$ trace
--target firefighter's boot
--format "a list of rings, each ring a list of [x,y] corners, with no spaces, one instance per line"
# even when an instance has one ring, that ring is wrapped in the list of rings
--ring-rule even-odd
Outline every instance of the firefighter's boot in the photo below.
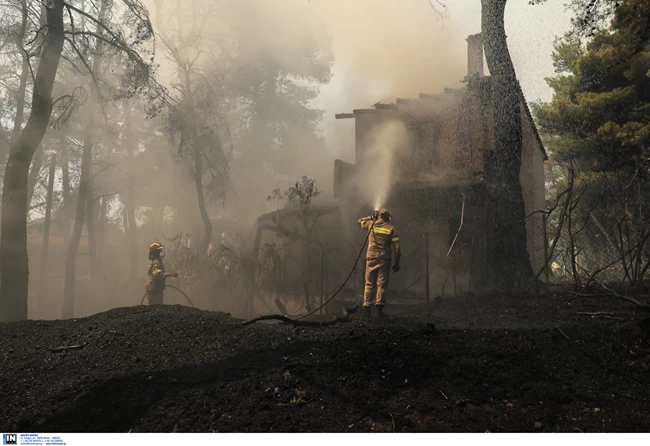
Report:
[[[371,306],[364,306],[365,314],[363,315],[367,318],[371,318]]]
[[[387,316],[386,315],[384,312],[384,306],[382,305],[377,305],[377,306],[378,317],[382,318]]]

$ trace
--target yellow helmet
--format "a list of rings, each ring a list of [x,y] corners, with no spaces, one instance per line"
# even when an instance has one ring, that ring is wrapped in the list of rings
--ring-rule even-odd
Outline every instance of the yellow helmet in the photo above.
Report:
[[[164,245],[158,242],[153,242],[149,247],[149,253],[158,252],[156,251],[162,250],[164,249]]]

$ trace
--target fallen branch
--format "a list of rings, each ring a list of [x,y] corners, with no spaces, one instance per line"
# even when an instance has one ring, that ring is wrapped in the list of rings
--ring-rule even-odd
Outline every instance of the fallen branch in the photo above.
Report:
[[[578,312],[577,315],[589,316],[593,319],[603,319],[621,321],[626,320],[625,318],[615,317],[614,318],[613,313],[601,312],[589,313],[591,312]]]
[[[277,320],[294,326],[315,327],[330,326],[340,322],[342,323],[348,321],[350,315],[356,312],[359,308],[358,305],[349,309],[343,309],[343,316],[336,316],[330,321],[307,321],[292,319],[283,315],[264,315],[241,323],[242,326],[252,324],[260,321],[273,320]]]
[[[56,353],[64,351],[80,349],[81,347],[82,349],[84,345],[82,344],[78,344],[80,345],[65,346],[59,347],[51,350],[52,353]]]
[[[556,330],[568,341],[572,340],[569,337],[561,328],[557,327],[556,326]]]
[[[572,291],[569,293],[574,296],[581,297],[607,297],[610,295],[608,294],[588,294]]]
[[[640,310],[646,312],[650,312],[650,305],[642,303],[631,297],[622,295],[602,284],[599,285],[612,296],[622,299],[633,304]]]
[[[146,313],[150,312],[150,310],[143,310],[139,311],[131,313],[133,315],[139,314]]]

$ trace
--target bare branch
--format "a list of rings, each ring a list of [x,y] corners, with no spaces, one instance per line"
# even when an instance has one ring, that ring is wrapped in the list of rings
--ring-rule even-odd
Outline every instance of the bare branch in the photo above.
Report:
[[[642,303],[635,299],[628,296],[625,296],[620,294],[601,283],[600,286],[602,288],[606,291],[612,296],[617,297],[633,304],[640,310],[646,312],[650,312],[650,304],[646,304]]]
[[[64,1],[64,7],[68,8],[68,12],[73,11],[87,18],[93,22],[99,27],[105,31],[112,36],[115,37],[115,33],[101,21],[86,12],[75,7]]]
[[[447,4],[445,4],[439,0],[428,0],[428,2],[433,12],[437,14],[438,16],[438,20],[444,21],[448,14],[448,9],[446,5]],[[442,10],[438,9],[442,7]]]
[[[65,37],[65,40],[69,42],[71,45],[73,49],[79,57],[82,62],[87,69],[93,80],[93,82],[95,86],[98,90],[99,92],[99,84],[94,72],[85,58],[72,39]]]

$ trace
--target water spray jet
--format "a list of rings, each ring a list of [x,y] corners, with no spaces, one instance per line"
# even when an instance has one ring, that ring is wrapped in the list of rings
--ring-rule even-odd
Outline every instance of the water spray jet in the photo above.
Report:
[[[390,189],[398,177],[397,159],[399,153],[404,151],[408,145],[408,132],[402,121],[390,120],[382,123],[375,133],[374,137],[365,155],[364,164],[365,179],[364,183],[369,184],[372,188],[367,198],[371,201],[374,210],[379,210],[386,202],[389,196]]]

